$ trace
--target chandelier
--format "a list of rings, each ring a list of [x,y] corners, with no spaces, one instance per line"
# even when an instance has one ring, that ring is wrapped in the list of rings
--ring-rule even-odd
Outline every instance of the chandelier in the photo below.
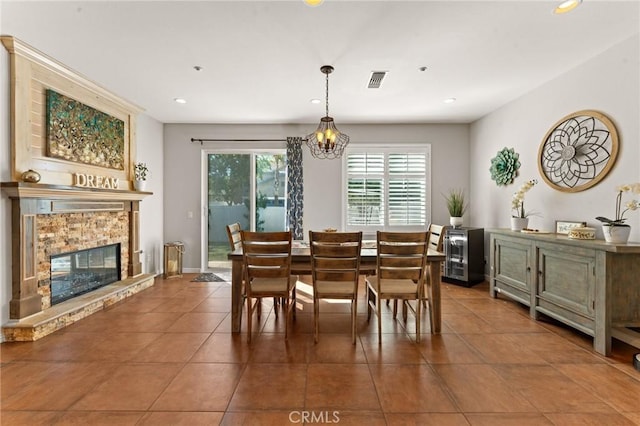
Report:
[[[333,118],[329,116],[329,75],[334,69],[332,66],[326,65],[320,68],[321,72],[326,75],[326,116],[321,118],[320,123],[317,129],[306,137],[306,143],[313,157],[321,159],[333,159],[340,158],[349,141],[349,136],[339,131],[336,127]]]

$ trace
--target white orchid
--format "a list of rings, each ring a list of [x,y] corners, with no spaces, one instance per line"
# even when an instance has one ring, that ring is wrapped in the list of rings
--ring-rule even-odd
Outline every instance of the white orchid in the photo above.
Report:
[[[528,216],[525,211],[524,206],[524,198],[526,193],[536,184],[537,184],[537,180],[533,179],[524,183],[519,189],[513,196],[512,201],[512,208],[515,212],[512,217],[517,217],[524,218]]]
[[[640,202],[634,199],[627,202],[623,211],[622,208],[622,194],[626,192],[631,192],[635,194],[640,194],[640,183],[634,183],[617,186],[616,190],[618,193],[616,198],[615,213],[615,220],[600,216],[595,218],[608,226],[629,226],[624,223],[626,220],[623,215],[629,210],[634,211],[640,207]]]

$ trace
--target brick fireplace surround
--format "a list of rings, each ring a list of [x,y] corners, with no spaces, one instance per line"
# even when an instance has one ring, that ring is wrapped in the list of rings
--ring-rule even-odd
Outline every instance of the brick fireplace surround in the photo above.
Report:
[[[15,182],[2,184],[2,191],[8,195],[12,204],[12,299],[10,303],[10,321],[2,326],[5,341],[27,341],[36,340],[154,284],[154,276],[141,273],[139,241],[139,202],[150,193],[133,191],[94,189]],[[50,256],[62,253],[96,247],[120,242],[121,252],[121,281],[103,287],[55,305],[51,307],[50,280]]]

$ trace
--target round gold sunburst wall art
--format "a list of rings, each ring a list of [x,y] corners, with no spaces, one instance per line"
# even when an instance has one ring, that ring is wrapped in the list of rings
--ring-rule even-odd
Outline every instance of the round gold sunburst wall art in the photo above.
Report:
[[[538,165],[541,176],[550,187],[565,192],[577,192],[585,190],[595,185],[604,178],[614,165],[618,154],[619,142],[617,131],[612,121],[605,115],[599,112],[591,110],[583,110],[571,114],[561,119],[547,132],[539,148],[539,161]]]

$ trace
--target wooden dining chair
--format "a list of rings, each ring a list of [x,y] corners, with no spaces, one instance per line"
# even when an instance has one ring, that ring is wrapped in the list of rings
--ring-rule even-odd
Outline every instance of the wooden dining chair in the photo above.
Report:
[[[282,298],[285,317],[285,339],[288,339],[289,321],[291,316],[295,317],[296,287],[297,276],[291,275],[291,257],[292,235],[290,231],[268,232],[257,232],[241,231],[241,237],[243,253],[243,261],[245,281],[245,290],[247,302],[247,311],[248,341],[251,342],[252,328],[252,317],[255,311],[259,320],[260,312],[261,298],[266,297]],[[278,318],[278,309],[274,308],[274,315]]]
[[[241,237],[241,225],[238,222],[227,225],[226,228],[230,249],[232,251],[234,251],[242,246]],[[243,298],[246,298],[246,295],[244,285],[244,279],[243,280],[243,284],[241,292]],[[244,277],[244,271],[242,276]]]
[[[234,251],[242,246],[241,235],[241,225],[237,222],[228,225],[226,227],[228,239],[231,251]],[[279,301],[278,297],[273,299],[274,304],[274,308],[278,307]],[[245,292],[243,287],[242,293],[244,298]],[[244,278],[244,272],[243,275]]]
[[[360,255],[362,244],[362,232],[319,232],[309,231],[310,250],[313,290],[314,314],[314,339],[317,344],[319,337],[319,305],[321,299],[345,299],[351,301],[351,325],[352,343],[356,343],[357,302],[360,261]]]
[[[429,237],[428,248],[435,250],[442,253],[443,247],[443,243],[446,227],[442,225],[430,224],[429,229]]]
[[[430,224],[429,229],[429,236],[428,249],[434,250],[439,252],[443,252],[443,243],[446,230],[446,227],[442,225]],[[429,284],[430,277],[428,267],[425,272],[425,288],[423,291],[423,307],[426,308],[429,301],[427,296],[428,292],[427,291]]]
[[[242,243],[241,242],[241,225],[237,222],[228,225],[226,227],[229,244],[231,251],[233,251],[241,247]]]
[[[378,324],[379,345],[381,342],[382,300],[400,300],[403,305],[403,321],[407,321],[407,311],[410,310],[415,315],[416,327],[416,342],[420,342],[421,302],[423,295],[428,243],[428,232],[387,232],[377,231],[377,275],[366,277],[367,320],[370,321],[371,311],[376,312]],[[396,316],[396,306],[394,302],[394,319]],[[415,301],[414,307],[408,302]]]

